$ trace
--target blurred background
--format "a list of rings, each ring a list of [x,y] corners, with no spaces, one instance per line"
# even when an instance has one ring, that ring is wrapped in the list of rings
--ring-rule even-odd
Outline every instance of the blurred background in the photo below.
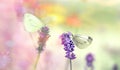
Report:
[[[77,34],[90,36],[94,39],[93,40],[92,44],[88,47],[84,49],[80,49],[76,47],[75,48],[76,59],[72,61],[73,65],[73,70],[86,70],[86,66],[88,68],[86,60],[86,56],[90,53],[91,53],[94,59],[93,63],[94,70],[120,70],[120,30],[120,0],[67,0],[9,0],[11,1],[5,0],[0,0],[0,53],[0,70],[32,70],[37,54],[35,47],[34,49],[34,44],[37,44],[38,40],[38,36],[36,32],[32,33],[33,39],[32,39],[27,31],[25,31],[23,21],[23,17],[24,13],[31,13],[38,17],[38,18],[50,28],[50,37],[47,42],[46,45],[45,49],[41,54],[37,68],[37,70],[69,70],[69,66],[67,60],[64,56],[65,56],[65,52],[63,49],[63,45],[61,45],[60,38],[59,36],[64,32],[70,31],[74,34]]]

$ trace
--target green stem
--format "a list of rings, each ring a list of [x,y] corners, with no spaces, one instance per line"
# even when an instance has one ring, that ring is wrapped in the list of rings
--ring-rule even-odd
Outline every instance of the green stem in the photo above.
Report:
[[[34,69],[35,70],[37,69],[38,62],[39,62],[40,55],[39,53],[35,62]]]
[[[72,60],[70,58],[70,70],[72,70]]]
[[[63,70],[68,70],[69,64],[69,60],[68,59],[66,60],[65,69]]]

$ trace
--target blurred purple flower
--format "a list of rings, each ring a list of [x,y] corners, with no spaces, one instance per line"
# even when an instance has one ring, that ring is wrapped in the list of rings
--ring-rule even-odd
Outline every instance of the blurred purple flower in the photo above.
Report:
[[[49,32],[49,28],[47,26],[43,26],[45,27],[42,27],[40,31],[38,31],[39,35],[39,42],[38,40],[39,47],[37,49],[39,53],[42,51],[43,51],[45,44],[48,38],[50,37]]]
[[[74,48],[75,47],[73,42],[73,40],[72,42],[70,35],[71,37],[71,33],[64,33],[61,35],[61,39],[63,46],[64,44],[64,49],[66,52],[66,56],[65,57],[69,59],[75,59],[76,58],[74,52],[73,54]]]
[[[45,26],[41,28],[41,32],[45,33],[43,34],[48,34],[49,32],[49,28],[46,26]]]
[[[88,67],[92,67],[93,65],[94,58],[92,54],[90,52],[86,57],[86,62]]]
[[[21,2],[16,2],[14,6],[15,11],[16,15],[18,18],[18,20],[22,20],[22,18],[25,12],[24,8]]]
[[[11,59],[9,55],[7,54],[0,54],[0,70],[3,68],[7,67],[8,65],[9,64],[10,64]]]
[[[118,70],[118,65],[116,64],[114,65],[112,70]]]

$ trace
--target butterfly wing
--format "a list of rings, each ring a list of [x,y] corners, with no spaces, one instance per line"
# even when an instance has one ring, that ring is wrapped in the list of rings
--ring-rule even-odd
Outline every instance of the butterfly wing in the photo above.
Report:
[[[91,37],[87,36],[75,35],[73,35],[73,39],[72,37],[74,43],[78,48],[82,49],[88,47],[91,43],[93,39]]]
[[[24,22],[25,30],[29,32],[34,32],[40,29],[43,25],[43,23],[35,16],[29,13],[25,13],[27,14],[24,14]]]

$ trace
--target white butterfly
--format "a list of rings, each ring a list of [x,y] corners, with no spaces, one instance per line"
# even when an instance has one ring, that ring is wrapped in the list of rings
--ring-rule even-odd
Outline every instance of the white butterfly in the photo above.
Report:
[[[42,27],[46,25],[38,18],[34,15],[30,13],[25,13],[24,16],[23,20],[24,19],[23,21],[24,25],[26,31],[30,33],[29,34],[31,38],[33,41],[34,47],[36,47],[36,45],[35,41],[31,32],[36,32],[42,28]]]
[[[35,32],[45,25],[46,24],[42,23],[42,21],[32,14],[30,13],[25,13],[24,16],[24,22],[25,30],[29,32]]]
[[[72,35],[72,39],[75,45],[80,49],[86,48],[87,47],[92,43],[93,39],[89,36],[77,35]]]

